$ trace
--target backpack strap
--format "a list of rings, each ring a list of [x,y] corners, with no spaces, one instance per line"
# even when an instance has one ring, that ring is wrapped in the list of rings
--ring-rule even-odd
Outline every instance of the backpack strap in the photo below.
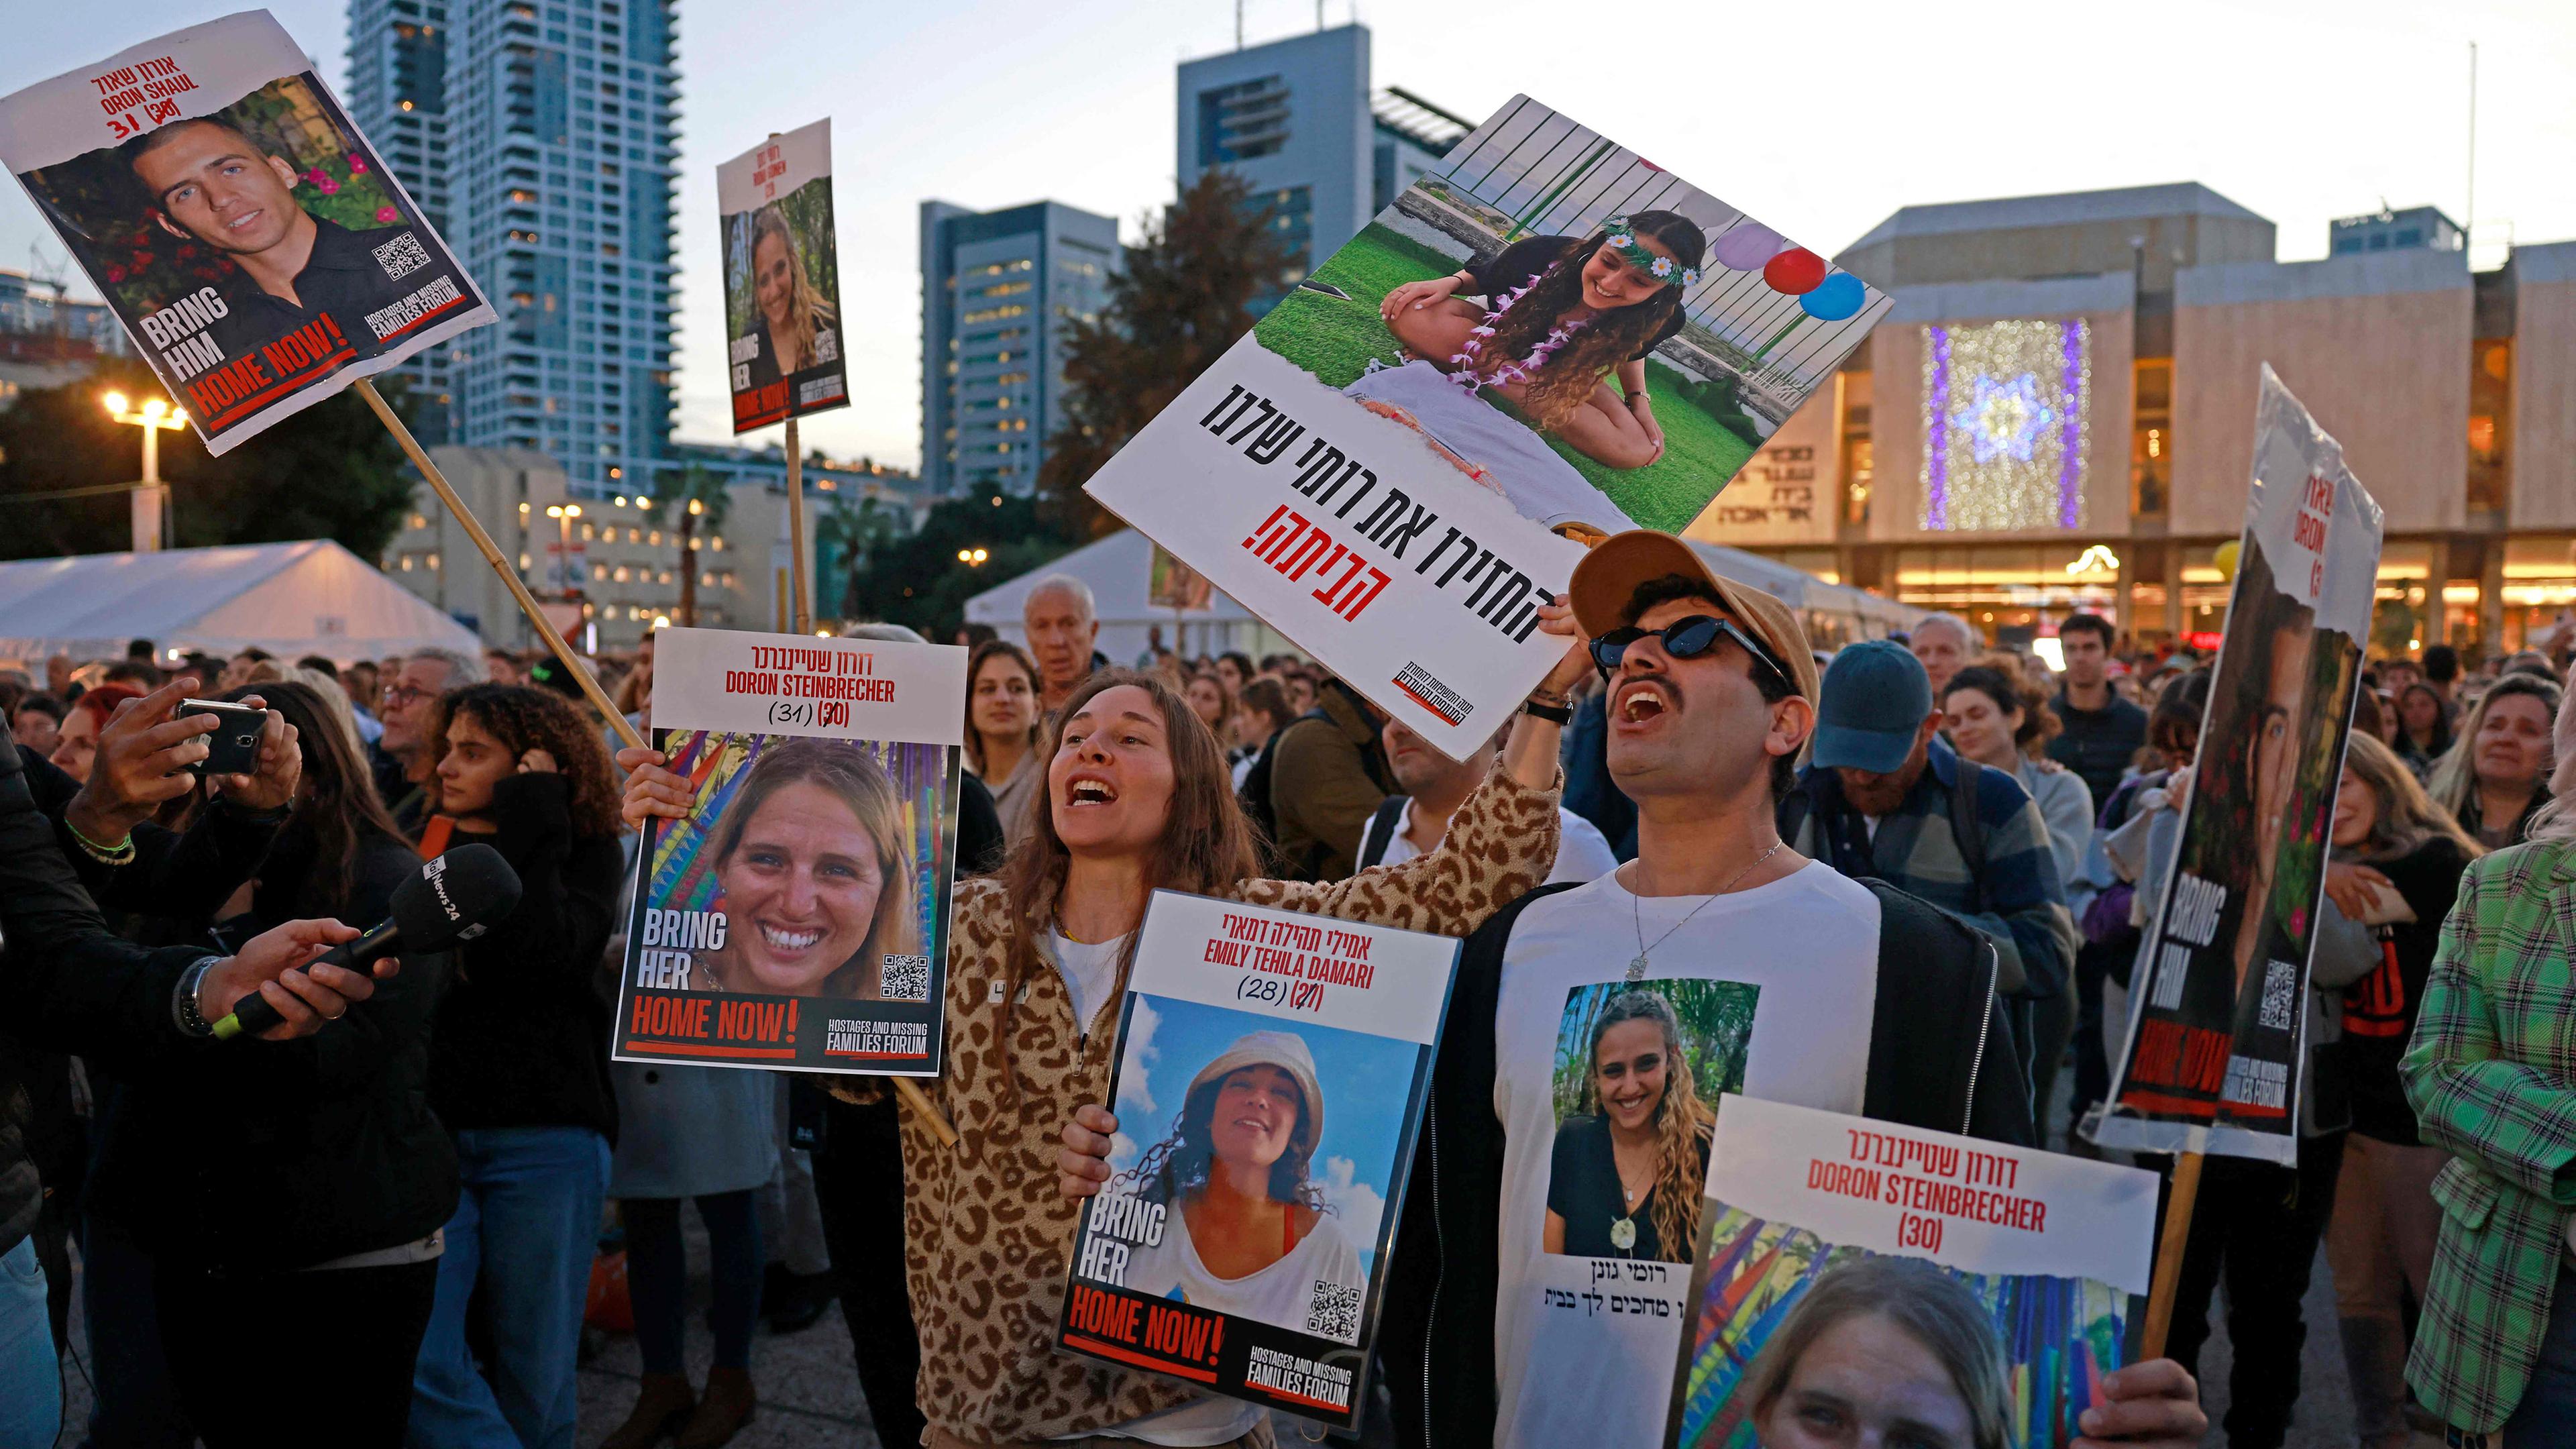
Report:
[[[1373,815],[1366,829],[1354,869],[1367,869],[1382,862],[1390,845],[1397,826],[1410,802],[1410,796],[1394,795],[1382,802]]]

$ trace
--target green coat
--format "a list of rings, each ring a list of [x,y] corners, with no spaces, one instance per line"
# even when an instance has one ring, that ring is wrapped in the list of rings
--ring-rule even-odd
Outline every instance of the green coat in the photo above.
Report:
[[[2445,925],[2402,1076],[2425,1141],[2458,1154],[2432,1185],[2443,1215],[2428,1294],[2406,1376],[2425,1403],[2454,1426],[2478,1433],[2494,1431],[2511,1415],[2526,1390],[2548,1324],[2570,1210],[2576,1206],[2576,979],[2569,957],[2576,944],[2576,841],[2536,840],[2472,862]]]

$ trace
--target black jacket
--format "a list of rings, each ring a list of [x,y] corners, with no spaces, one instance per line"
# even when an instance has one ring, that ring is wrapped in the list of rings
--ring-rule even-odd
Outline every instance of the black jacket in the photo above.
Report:
[[[246,1042],[182,1072],[149,1073],[131,1081],[105,1127],[88,1201],[97,1212],[124,1227],[157,1259],[211,1269],[285,1270],[424,1238],[452,1215],[459,1191],[453,1142],[430,1110],[425,1092],[431,1019],[451,967],[447,954],[405,954],[401,972],[323,1033],[286,1043]],[[307,833],[290,826],[273,848],[250,912],[218,928],[229,944],[314,911],[301,908],[298,888],[314,853]],[[359,846],[350,893],[328,913],[362,929],[389,915],[392,890],[420,868],[418,857],[398,839],[379,835]]]
[[[521,903],[490,932],[459,951],[456,973],[438,1010],[430,1050],[430,1103],[449,1129],[582,1125],[615,1140],[616,1108],[606,1062],[613,1006],[603,986],[615,978],[601,966],[614,923],[624,866],[616,837],[576,838],[569,813],[571,783],[559,773],[529,773],[506,777],[495,787],[493,836],[456,835],[454,843],[488,842],[513,866],[522,883]]]
[[[0,1252],[11,1248],[30,1231],[39,1210],[42,1189],[25,1147],[26,1092],[19,1086],[19,1057],[30,1049],[78,1053],[117,1063],[183,1063],[228,1045],[186,1037],[171,1014],[177,984],[203,950],[186,946],[151,952],[111,935],[55,841],[55,827],[32,798],[17,744],[0,721],[0,989],[10,1001],[16,1036],[0,1045]]]
[[[1398,1443],[1430,1449],[1488,1449],[1493,1440],[1497,1390],[1494,1333],[1505,1134],[1494,1112],[1495,1020],[1502,964],[1514,922],[1531,901],[1569,886],[1542,887],[1497,914],[1465,943],[1436,1055],[1427,1113],[1400,1218],[1380,1326],[1379,1353],[1392,1389]],[[1863,1116],[2027,1147],[2034,1139],[2032,1112],[1997,990],[1997,958],[1991,945],[1951,917],[1881,881],[1865,880],[1881,907],[1879,964]]]

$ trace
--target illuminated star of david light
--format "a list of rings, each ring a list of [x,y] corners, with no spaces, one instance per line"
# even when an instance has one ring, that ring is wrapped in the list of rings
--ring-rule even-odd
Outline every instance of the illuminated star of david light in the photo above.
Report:
[[[2044,400],[2037,376],[2026,370],[2004,383],[1982,372],[1973,379],[1974,397],[1951,416],[1950,422],[1971,441],[1976,463],[1988,464],[2003,456],[2022,462],[2031,461],[2035,444],[2057,420],[2057,412]]]

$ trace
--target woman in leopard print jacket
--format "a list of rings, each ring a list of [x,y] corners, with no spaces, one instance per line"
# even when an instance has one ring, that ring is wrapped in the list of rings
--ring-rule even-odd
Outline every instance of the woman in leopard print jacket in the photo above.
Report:
[[[960,1139],[944,1148],[928,1123],[908,1109],[903,1122],[909,1285],[923,1356],[917,1395],[933,1449],[1085,1449],[1098,1444],[1270,1445],[1266,1416],[1251,1405],[1203,1396],[1163,1376],[1112,1369],[1052,1347],[1080,1206],[1057,1189],[1057,1146],[1074,1108],[1106,1100],[1116,1017],[1137,926],[1153,890],[1168,889],[1460,937],[1545,877],[1558,842],[1558,725],[1535,715],[1521,718],[1493,775],[1459,808],[1440,850],[1329,885],[1260,879],[1252,832],[1235,802],[1221,750],[1187,705],[1154,678],[1126,670],[1093,675],[1068,701],[1044,746],[1048,804],[999,876],[957,886],[946,994],[946,1075],[921,1084]],[[689,787],[646,752],[629,751],[628,819],[684,813]],[[1589,660],[1575,647],[1533,697],[1555,705]],[[1573,632],[1562,605],[1544,610],[1550,633]],[[834,1091],[865,1093],[865,1079],[839,1078]]]

